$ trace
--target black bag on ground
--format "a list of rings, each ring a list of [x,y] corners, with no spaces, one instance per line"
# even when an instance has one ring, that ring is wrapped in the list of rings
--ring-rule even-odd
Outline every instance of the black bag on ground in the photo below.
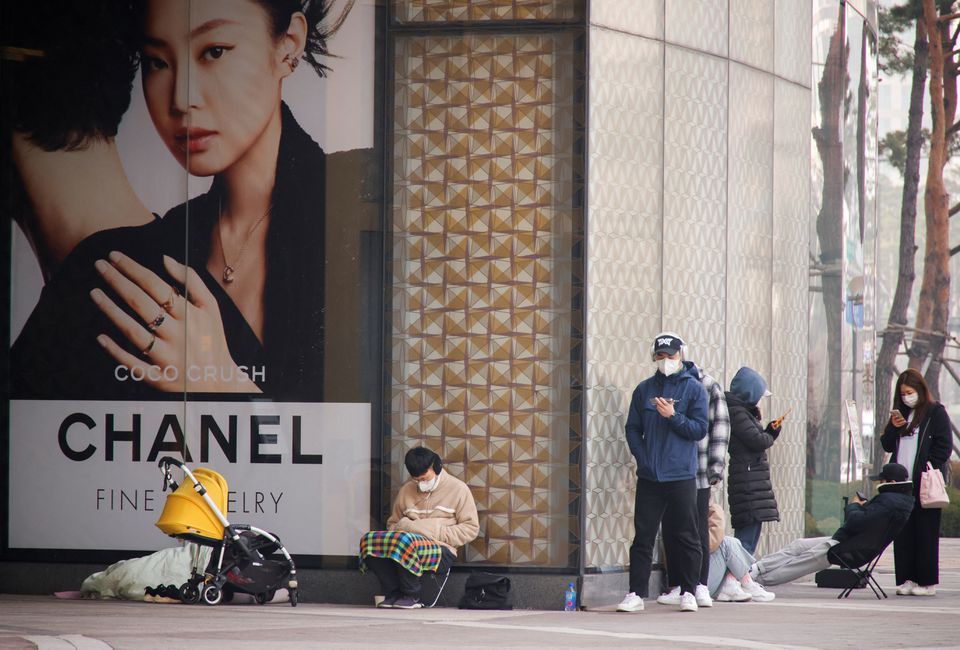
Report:
[[[858,575],[852,571],[838,568],[829,568],[820,571],[815,574],[815,580],[817,587],[823,588],[840,589],[852,588],[861,589],[867,586],[867,579],[860,579]]]
[[[458,604],[459,609],[508,610],[513,608],[510,590],[511,585],[509,578],[486,572],[478,572],[469,575],[465,583],[464,594]]]

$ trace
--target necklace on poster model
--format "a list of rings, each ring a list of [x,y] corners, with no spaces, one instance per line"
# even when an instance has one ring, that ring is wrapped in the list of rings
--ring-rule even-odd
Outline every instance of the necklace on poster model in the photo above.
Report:
[[[244,253],[247,245],[252,235],[262,223],[270,213],[272,209],[272,202],[267,210],[250,228],[247,232],[242,242],[236,257],[232,263],[228,261],[223,243],[222,226],[222,212],[218,203],[218,238],[222,255],[224,262],[224,267],[222,273],[222,279],[225,285],[233,282],[235,278],[235,274]]]

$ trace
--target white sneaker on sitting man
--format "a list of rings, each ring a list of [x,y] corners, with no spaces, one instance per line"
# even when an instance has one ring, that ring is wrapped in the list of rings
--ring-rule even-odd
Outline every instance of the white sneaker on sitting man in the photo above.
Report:
[[[743,590],[740,582],[732,574],[727,574],[722,583],[717,593],[716,600],[719,602],[745,602],[752,600],[752,595]]]
[[[936,596],[936,585],[922,586],[919,585],[912,588],[910,594],[914,596]]]
[[[765,590],[764,587],[748,576],[748,579],[741,584],[743,591],[751,595],[753,602],[768,602],[775,599],[775,593]]]
[[[634,592],[629,592],[617,606],[617,611],[622,612],[632,612],[643,611],[644,607],[643,599]]]

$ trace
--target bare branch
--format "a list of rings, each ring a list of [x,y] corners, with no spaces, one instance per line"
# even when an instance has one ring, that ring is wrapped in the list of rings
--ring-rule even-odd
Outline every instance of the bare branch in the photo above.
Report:
[[[960,13],[953,13],[945,15],[939,16],[937,19],[938,22],[949,22],[958,18],[960,18]]]
[[[958,203],[953,206],[949,209],[948,215],[951,217],[960,212],[960,203]]]
[[[959,252],[960,252],[960,245],[951,248],[949,252],[951,257],[955,255]]]

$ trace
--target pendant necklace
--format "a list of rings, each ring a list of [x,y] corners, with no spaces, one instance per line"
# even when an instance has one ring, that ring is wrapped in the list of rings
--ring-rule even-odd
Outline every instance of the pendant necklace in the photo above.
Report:
[[[232,263],[228,262],[223,243],[222,228],[222,212],[218,213],[218,237],[224,262],[222,277],[224,283],[229,284],[233,282],[236,269],[245,251],[245,249],[252,235],[270,213],[272,209],[272,202],[267,210],[251,227],[247,232],[241,245],[236,257]],[[218,201],[218,211],[220,206]]]

